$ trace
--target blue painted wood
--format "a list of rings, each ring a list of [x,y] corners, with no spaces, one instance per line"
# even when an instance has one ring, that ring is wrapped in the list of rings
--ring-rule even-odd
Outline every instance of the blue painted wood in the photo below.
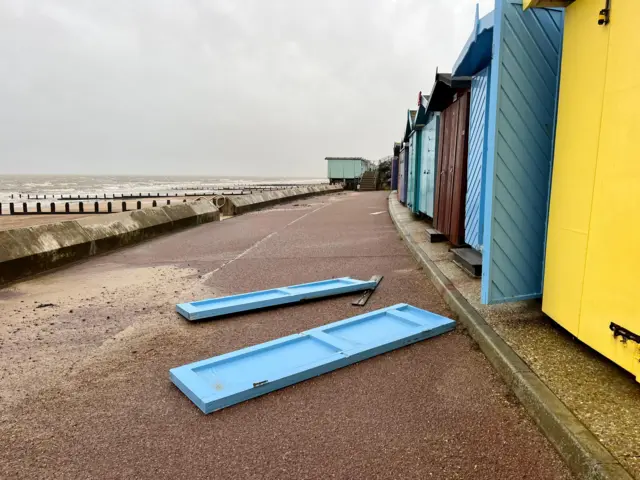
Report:
[[[488,88],[490,73],[490,66],[474,75],[472,80],[469,130],[469,136],[467,176],[467,187],[465,207],[465,242],[478,251],[482,251],[484,217],[483,219],[484,209],[483,203],[486,172],[486,151]]]
[[[375,287],[377,281],[363,281],[347,277],[339,278],[273,289],[198,301],[178,304],[175,309],[183,316],[191,321],[214,317],[263,308],[293,303],[305,300],[354,292],[366,290]]]
[[[399,304],[390,307],[364,314],[317,328],[179,367],[170,370],[171,381],[195,404],[206,414],[369,358],[452,330],[455,325],[454,321],[406,304]]]
[[[408,169],[409,173],[407,183],[407,205],[413,213],[419,212],[421,178],[422,166],[422,158],[423,128],[421,127],[413,131],[409,140],[409,156],[410,160]]]
[[[420,192],[421,180],[421,175],[423,167],[422,152],[422,146],[424,135],[422,126],[420,129],[416,130],[415,149],[415,160],[414,181],[413,204],[411,209],[415,213],[419,213],[419,207],[421,191]]]
[[[408,151],[408,147],[403,147],[400,152],[399,156],[398,185],[398,197],[400,202],[404,204],[406,203],[407,171],[408,162],[407,155]]]
[[[391,177],[391,190],[397,190],[398,186],[398,157],[394,156],[392,160]]]
[[[406,204],[413,211],[415,208],[415,183],[416,173],[417,151],[417,131],[413,130],[409,137],[409,153],[408,176],[407,181]]]
[[[419,185],[417,195],[417,208],[418,212],[425,213],[427,200],[428,184],[428,164],[429,160],[428,158],[429,152],[428,145],[429,139],[426,125],[420,132],[422,138],[421,139],[420,151],[421,165],[418,174],[418,183]]]
[[[452,71],[452,75],[457,76],[472,76],[485,68],[491,63],[494,20],[494,11],[479,19],[479,7],[476,3],[476,14],[474,22],[474,28],[454,65]]]
[[[496,0],[493,40],[494,45],[489,92],[490,100],[488,122],[486,176],[484,203],[484,241],[481,299],[483,303],[497,303],[540,297],[542,291],[544,248],[553,146],[564,13],[557,9],[530,9],[523,12],[521,2],[510,0]]]
[[[421,173],[419,199],[419,211],[433,218],[434,201],[437,169],[436,166],[440,112],[429,112],[426,126],[422,129],[421,160]]]

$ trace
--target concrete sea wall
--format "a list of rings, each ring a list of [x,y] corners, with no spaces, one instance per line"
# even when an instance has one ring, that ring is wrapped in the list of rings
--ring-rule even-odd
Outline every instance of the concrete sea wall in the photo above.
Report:
[[[203,201],[150,208],[102,216],[85,217],[75,220],[3,231],[0,231],[0,286],[39,273],[79,260],[114,249],[139,242],[172,231],[219,220],[220,212],[210,201]]]
[[[141,209],[99,216],[95,215],[68,221],[9,230],[0,231],[0,287],[21,279],[95,255],[129,245],[173,231],[201,224],[220,220],[220,212],[214,202],[222,203],[219,198],[213,201],[201,201]],[[223,214],[228,216],[241,214],[287,201],[317,195],[341,191],[343,187],[332,185],[313,185],[240,196],[224,197],[224,203],[220,208]]]
[[[241,214],[287,201],[322,194],[333,193],[343,190],[342,186],[334,185],[309,185],[311,186],[298,187],[286,190],[272,191],[234,197],[227,197],[224,204],[221,208],[223,215],[228,216]]]

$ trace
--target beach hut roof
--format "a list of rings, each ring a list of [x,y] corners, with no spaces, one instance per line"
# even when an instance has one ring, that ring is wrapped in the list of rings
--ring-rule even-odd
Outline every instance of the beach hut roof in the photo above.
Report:
[[[417,110],[413,110],[409,109],[407,112],[407,120],[404,134],[403,138],[403,142],[407,142],[412,131],[414,127],[415,117],[416,119]]]
[[[471,77],[461,77],[453,76],[449,73],[436,73],[435,79],[429,99],[428,103],[425,109],[425,116],[429,112],[434,112],[441,111],[447,107],[451,102],[453,97],[458,89],[470,88],[471,84]]]
[[[473,30],[454,65],[452,71],[453,75],[458,76],[467,76],[472,75],[487,67],[491,63],[493,38],[494,16],[494,10],[480,19],[479,14],[478,5],[476,5],[475,21]]]

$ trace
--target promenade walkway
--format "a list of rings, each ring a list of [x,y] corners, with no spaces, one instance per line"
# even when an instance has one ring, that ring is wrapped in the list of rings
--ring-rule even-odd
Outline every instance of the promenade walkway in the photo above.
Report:
[[[387,192],[347,192],[302,200],[172,234],[14,285],[0,292],[0,478],[56,478],[374,479],[382,478],[567,479],[572,475],[461,326],[455,331],[205,416],[169,381],[168,369],[403,301],[448,317],[452,313],[405,247],[387,212]],[[178,302],[343,276],[366,279],[377,273],[385,278],[365,308],[351,306],[352,295],[199,323],[188,323],[174,312]]]

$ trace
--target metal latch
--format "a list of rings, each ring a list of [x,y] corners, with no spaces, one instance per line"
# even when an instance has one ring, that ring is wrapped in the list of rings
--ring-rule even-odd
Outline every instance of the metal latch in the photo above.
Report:
[[[609,328],[613,333],[614,338],[621,336],[623,337],[623,341],[631,340],[639,344],[640,344],[640,335],[636,334],[617,324],[611,321]]]
[[[606,0],[606,4],[605,8],[600,10],[598,18],[598,25],[602,25],[600,26],[607,25],[610,21],[610,0]]]

